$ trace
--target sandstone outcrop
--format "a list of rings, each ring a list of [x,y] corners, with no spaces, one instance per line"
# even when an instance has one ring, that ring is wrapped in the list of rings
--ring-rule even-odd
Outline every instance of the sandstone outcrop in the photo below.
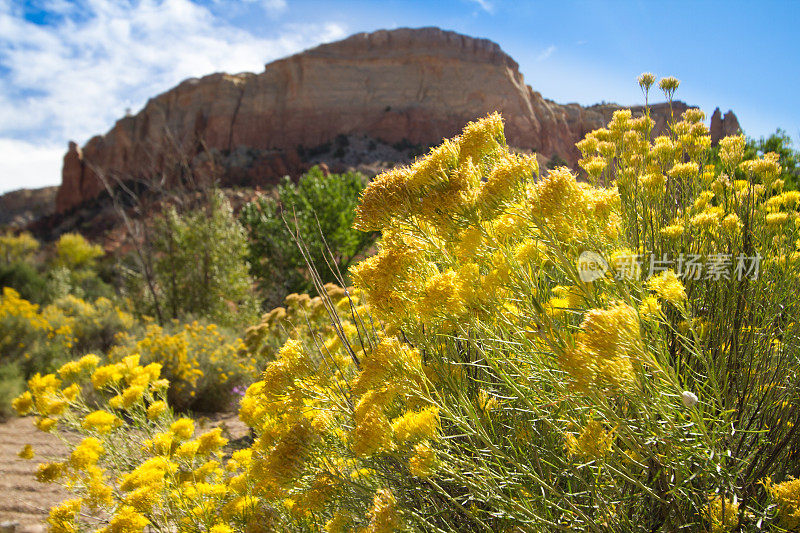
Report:
[[[710,123],[710,132],[712,139],[712,144],[716,145],[720,139],[727,136],[736,135],[741,132],[741,127],[735,114],[730,110],[723,116],[719,108],[717,107],[712,115]]]
[[[619,105],[582,106],[575,104],[561,105],[547,99],[526,84],[516,62],[492,42],[434,28],[422,28],[362,33],[267,64],[263,73],[217,74],[189,80],[150,100],[139,114],[121,119],[107,134],[93,138],[81,149],[72,143],[64,159],[62,184],[57,197],[57,211],[65,212],[98,195],[104,188],[97,175],[120,180],[162,180],[176,168],[212,166],[223,185],[265,186],[286,174],[298,174],[309,165],[302,155],[307,149],[326,145],[340,136],[364,136],[389,144],[432,145],[458,132],[468,121],[497,110],[505,116],[508,144],[576,164],[578,154],[574,144],[586,133],[605,124]],[[654,118],[663,125],[668,112],[664,103],[653,108]],[[673,103],[676,114],[688,107],[680,102]]]
[[[21,228],[40,218],[45,217],[53,213],[55,208],[55,199],[58,187],[45,187],[34,189],[21,189],[0,195],[0,227],[7,226]]]

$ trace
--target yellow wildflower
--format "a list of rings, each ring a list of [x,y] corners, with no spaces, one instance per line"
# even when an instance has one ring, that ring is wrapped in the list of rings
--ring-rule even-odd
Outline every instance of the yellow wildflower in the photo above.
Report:
[[[100,441],[93,437],[86,437],[81,442],[72,452],[69,459],[69,463],[71,467],[77,470],[84,470],[91,465],[95,465],[100,457],[105,451]]]
[[[197,439],[199,446],[197,453],[202,454],[207,454],[218,450],[227,444],[228,440],[221,436],[222,430],[221,428],[216,428],[199,436]]]
[[[683,285],[672,270],[668,270],[657,276],[652,277],[648,281],[648,288],[656,292],[659,297],[674,304],[678,305],[688,299]]]
[[[36,419],[35,425],[40,431],[44,432],[48,432],[56,426],[57,421],[53,419],[44,417],[41,417]]]
[[[37,471],[35,475],[36,479],[41,483],[51,483],[57,481],[63,474],[65,469],[63,463],[42,463],[37,466]]]
[[[712,533],[722,533],[734,530],[739,522],[739,504],[727,498],[722,498],[719,496],[714,496],[710,498],[704,514],[706,519],[710,524]]]
[[[80,386],[76,383],[74,383],[62,390],[62,395],[67,401],[72,402],[76,400],[81,391]]]
[[[569,454],[579,457],[586,460],[597,460],[603,458],[611,451],[613,443],[613,432],[607,431],[602,422],[594,420],[590,420],[582,430],[577,438],[573,435],[568,433],[566,436],[566,446]]]
[[[411,441],[413,441],[431,438],[437,433],[439,426],[439,410],[435,407],[429,407],[419,411],[410,411],[393,421],[392,426],[396,441],[401,444]]]
[[[12,401],[12,406],[15,411],[21,416],[28,414],[32,409],[34,404],[32,395],[30,391],[26,391]]]
[[[122,423],[120,419],[107,411],[98,410],[85,416],[81,424],[84,429],[90,430],[94,430],[101,434],[109,432],[112,429],[118,427]]]
[[[78,529],[75,522],[76,516],[80,510],[82,503],[81,499],[71,499],[63,502],[59,505],[51,508],[47,521],[50,531],[54,533],[77,533]]]
[[[30,444],[26,444],[18,453],[18,457],[28,460],[32,459],[35,455],[32,447]]]
[[[133,508],[123,504],[115,513],[111,519],[108,526],[102,530],[105,533],[141,533],[149,523],[146,517],[139,513]]]
[[[123,378],[122,373],[116,364],[99,367],[92,374],[91,379],[93,386],[98,390],[110,384],[112,384]]]
[[[765,485],[777,506],[782,525],[789,530],[793,531],[800,527],[800,479],[792,478],[781,483],[774,484],[767,478]]]
[[[183,439],[187,439],[191,438],[194,432],[194,423],[191,419],[185,418],[181,418],[172,423],[170,427],[170,431],[177,437]]]
[[[409,468],[411,473],[418,477],[429,477],[434,471],[436,463],[436,455],[428,440],[418,444],[414,448],[414,453],[409,460]]]
[[[165,401],[160,400],[155,402],[154,402],[148,406],[146,413],[147,418],[151,420],[155,420],[163,413],[167,410],[167,405]]]
[[[358,533],[391,533],[398,530],[400,526],[400,516],[398,510],[397,502],[392,492],[387,489],[381,489],[376,494],[374,498],[372,507],[368,513],[369,524]]]

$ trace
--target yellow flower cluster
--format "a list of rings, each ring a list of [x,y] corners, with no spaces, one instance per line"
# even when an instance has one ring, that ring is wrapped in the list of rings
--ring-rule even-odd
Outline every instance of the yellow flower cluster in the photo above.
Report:
[[[174,334],[159,325],[150,324],[142,336],[137,337],[130,334],[121,336],[119,345],[112,348],[108,356],[113,360],[121,360],[132,355],[138,355],[143,361],[161,364],[161,371],[170,384],[168,397],[170,405],[177,409],[196,408],[223,408],[227,405],[203,405],[214,398],[227,398],[232,388],[249,382],[256,373],[254,358],[245,356],[245,346],[241,339],[228,339],[215,324],[204,325],[194,322],[179,327],[175,326]],[[120,398],[120,402],[131,402],[135,393],[130,390],[128,398]],[[114,376],[98,376],[98,379],[110,379]]]
[[[713,533],[723,533],[736,530],[739,520],[739,504],[731,499],[714,496],[709,498],[709,502],[705,510],[705,516],[711,527],[710,531]]]
[[[590,420],[580,432],[577,437],[571,433],[565,434],[566,447],[569,454],[576,456],[584,460],[600,460],[606,456],[611,452],[614,438],[613,431],[609,431],[604,427],[603,423],[595,420]]]
[[[119,331],[130,329],[134,318],[105,298],[99,298],[93,304],[71,295],[59,299],[43,308],[22,298],[18,292],[5,286],[0,295],[0,350],[7,362],[18,363],[30,373],[49,367],[53,361],[73,356],[73,350],[79,346],[90,346],[109,341],[103,339]]]
[[[222,533],[282,530],[375,533],[412,529],[414,519],[443,530],[452,516],[465,529],[511,531],[521,523],[580,530],[623,530],[641,510],[632,495],[646,488],[648,505],[670,504],[664,515],[685,516],[697,530],[728,531],[735,527],[738,501],[706,495],[673,503],[666,479],[686,480],[716,450],[712,430],[730,437],[730,425],[713,420],[717,402],[709,376],[718,366],[707,354],[734,350],[708,305],[696,305],[698,296],[722,292],[711,278],[678,279],[685,271],[667,270],[644,281],[646,263],[634,263],[631,277],[617,277],[625,258],[673,253],[682,259],[710,256],[733,262],[731,251],[766,252],[765,242],[786,247],[784,266],[799,252],[795,228],[800,196],[776,181],[780,169],[774,154],[746,161],[742,136],[721,141],[719,169],[710,165],[710,138],[701,110],[691,109],[654,139],[654,119],[622,110],[578,144],[584,176],[561,166],[540,175],[536,156],[515,153],[506,145],[502,119],[495,113],[467,125],[462,132],[411,164],[379,175],[363,192],[356,225],[383,233],[376,254],[351,267],[352,289],[326,285],[319,296],[293,294],[246,331],[244,341],[228,339],[213,326],[190,324],[177,330],[150,326],[143,339],[124,338],[103,367],[93,355],[64,365],[55,374],[35,375],[14,405],[21,413],[35,413],[40,430],[75,429],[84,435],[64,462],[42,464],[37,475],[42,482],[65,481],[83,497],[53,510],[51,527],[75,531],[81,507],[96,508],[108,516],[107,531],[171,530]],[[254,375],[257,362],[264,368],[240,400],[239,418],[252,429],[252,443],[233,451],[222,428],[196,431],[202,424],[172,415],[215,387],[239,385],[232,375]],[[787,527],[797,527],[798,488],[793,480],[767,487]],[[591,280],[584,279],[575,263],[589,250],[614,267]],[[789,319],[769,317],[782,328],[774,350],[791,341]],[[685,390],[703,394],[697,409],[675,399]],[[41,313],[14,300],[15,314],[33,319]],[[83,401],[80,386],[92,383],[98,403]],[[679,81],[666,77],[659,85],[671,99]],[[712,351],[698,345],[711,333],[718,336]],[[741,301],[739,317],[755,313],[748,301]],[[639,79],[645,92],[656,82],[651,74]]]
[[[767,480],[766,486],[773,499],[776,503],[778,508],[778,513],[782,524],[788,531],[796,530],[800,525],[800,479],[790,479],[781,483],[773,484],[771,480]]]
[[[566,352],[562,359],[562,368],[571,376],[577,389],[586,391],[590,388],[607,389],[618,391],[630,389],[636,380],[636,367],[641,361],[643,350],[640,331],[639,317],[636,309],[626,304],[617,302],[606,309],[592,309],[586,313],[577,336],[575,348]]]

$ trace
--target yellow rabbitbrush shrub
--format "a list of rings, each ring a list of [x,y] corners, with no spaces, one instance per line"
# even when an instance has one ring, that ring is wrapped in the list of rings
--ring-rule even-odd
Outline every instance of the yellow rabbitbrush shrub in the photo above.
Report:
[[[197,322],[181,325],[176,322],[166,328],[150,323],[141,335],[127,334],[120,336],[119,344],[108,353],[111,361],[118,361],[129,355],[139,355],[143,362],[162,364],[164,377],[170,381],[168,396],[170,405],[177,410],[184,411],[189,409],[197,411],[212,412],[228,409],[232,398],[236,397],[234,389],[244,389],[256,374],[255,360],[245,352],[245,347],[241,339],[233,337],[214,324],[201,324]]]
[[[214,457],[224,443],[218,434],[192,438],[191,420],[175,420],[153,390],[152,373],[129,358],[94,374],[95,385],[115,387],[113,401],[92,413],[76,403],[59,403],[67,394],[56,376],[37,377],[16,407],[39,414],[40,429],[76,428],[91,436],[75,463],[96,465],[95,474],[74,474],[71,464],[46,465],[39,474],[43,480],[67,479],[82,499],[55,510],[51,520],[76,528],[83,511],[98,503],[110,518],[107,528],[195,531],[311,531],[315,532],[464,531],[729,531],[792,527],[797,510],[793,478],[800,474],[798,363],[798,267],[797,203],[773,181],[779,170],[773,155],[744,160],[741,139],[730,138],[713,150],[700,110],[689,110],[657,137],[651,118],[619,110],[607,127],[590,133],[578,146],[589,184],[564,167],[540,175],[534,156],[514,153],[506,146],[500,115],[486,116],[411,165],[382,174],[365,190],[357,214],[358,228],[382,232],[377,254],[351,268],[354,290],[318,286],[319,300],[297,294],[247,332],[249,355],[268,361],[259,381],[251,384],[241,402],[240,416],[255,434],[250,446]],[[126,454],[109,457],[110,438],[129,442]],[[659,84],[670,100],[679,83],[668,77]],[[111,497],[99,499],[88,487],[112,486]],[[647,74],[639,80],[646,93],[656,80]]]
[[[130,329],[134,322],[133,317],[106,298],[99,298],[93,303],[70,295],[59,299],[43,308],[24,299],[13,289],[5,287],[0,298],[0,350],[4,355],[5,362],[17,361],[28,370],[50,370],[77,353],[92,351],[106,351],[115,343],[117,334]]]

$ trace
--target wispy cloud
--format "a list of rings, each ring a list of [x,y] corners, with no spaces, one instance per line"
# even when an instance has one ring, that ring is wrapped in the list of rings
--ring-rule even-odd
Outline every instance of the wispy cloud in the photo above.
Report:
[[[250,4],[255,4],[261,6],[265,12],[270,15],[276,15],[281,13],[287,10],[288,5],[286,0],[244,0],[245,3]]]
[[[550,45],[544,50],[536,56],[536,61],[544,61],[550,57],[556,51],[557,47],[554,45]]]
[[[32,21],[21,5],[0,0],[0,191],[42,182],[57,183],[60,177],[60,165],[46,168],[38,163],[56,145],[65,150],[69,138],[84,143],[91,135],[105,132],[129,108],[137,112],[150,97],[170,88],[185,78],[216,72],[262,71],[265,62],[345,35],[345,28],[336,24],[279,25],[270,37],[258,37],[217,18],[205,7],[186,0],[142,0],[134,2],[120,2],[116,0],[83,0],[73,3],[56,0],[44,0],[41,11],[49,16],[46,22]],[[29,149],[27,154],[32,158],[30,169],[4,166],[3,162],[17,155],[12,151]],[[286,9],[285,0],[260,0],[265,9]]]
[[[476,4],[482,9],[488,13],[493,14],[495,10],[495,4],[489,0],[469,0]]]

